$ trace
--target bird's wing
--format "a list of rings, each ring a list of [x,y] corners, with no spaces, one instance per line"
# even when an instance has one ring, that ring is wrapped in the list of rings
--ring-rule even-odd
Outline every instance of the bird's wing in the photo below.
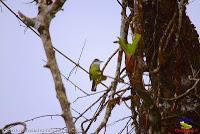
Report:
[[[95,92],[97,87],[97,84],[94,80],[92,83],[92,87],[91,91]]]
[[[91,64],[89,70],[89,76],[91,81]]]

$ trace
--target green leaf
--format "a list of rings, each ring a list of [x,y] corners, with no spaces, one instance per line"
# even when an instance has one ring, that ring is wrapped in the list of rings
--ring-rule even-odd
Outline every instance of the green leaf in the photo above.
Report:
[[[130,46],[130,54],[134,55],[139,42],[141,39],[141,35],[140,34],[136,34],[134,39],[133,40],[131,45]]]
[[[136,34],[134,39],[133,40],[131,44],[127,44],[124,40],[118,37],[119,41],[118,42],[119,44],[125,52],[125,53],[130,55],[134,55],[139,42],[141,38],[141,35],[140,34]]]
[[[126,52],[128,46],[127,45],[124,40],[125,39],[121,39],[120,37],[118,37],[119,41],[118,42],[122,49]]]

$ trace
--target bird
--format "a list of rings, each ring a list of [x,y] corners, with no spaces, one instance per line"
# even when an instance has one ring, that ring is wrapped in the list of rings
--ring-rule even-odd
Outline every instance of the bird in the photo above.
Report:
[[[186,123],[183,121],[181,121],[180,124],[182,129],[191,129],[192,127],[193,126]]]
[[[92,87],[91,91],[95,92],[98,84],[102,82],[100,81],[106,80],[107,78],[100,69],[100,64],[104,61],[100,61],[99,59],[94,59],[90,66],[89,71],[90,82],[91,80],[92,82]]]

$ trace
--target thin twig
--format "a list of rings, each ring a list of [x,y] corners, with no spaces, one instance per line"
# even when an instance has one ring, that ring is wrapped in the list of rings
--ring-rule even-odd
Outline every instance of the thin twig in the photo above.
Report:
[[[95,112],[95,113],[91,119],[87,121],[90,121],[86,129],[85,128],[85,132],[87,132],[92,124],[97,118],[101,112],[107,104],[107,102],[105,103],[107,96],[108,92],[104,93],[103,97],[96,111]],[[111,87],[109,87],[109,90],[107,91],[109,91]]]
[[[102,71],[103,73],[106,67],[110,61],[119,50],[118,48],[117,50],[115,50],[113,54],[110,56],[102,69]]]
[[[122,4],[119,0],[117,0],[117,3],[123,8],[124,8]]]
[[[119,122],[125,120],[129,118],[131,118],[131,116],[127,116],[125,117],[124,117],[113,122],[107,125],[108,127],[114,125]]]
[[[108,90],[104,90],[96,92],[82,96],[77,97],[73,102],[74,103],[80,99],[91,96],[101,93],[106,91]]]
[[[53,114],[49,115],[43,115],[35,117],[34,118],[23,121],[23,123],[25,123],[36,120],[37,119],[47,117],[52,117],[50,118],[55,117],[60,117],[58,116],[62,117],[62,115],[60,114]]]
[[[78,59],[78,65],[80,62],[80,60],[83,53],[83,51],[85,47],[86,43],[86,39],[85,38],[84,44],[81,50],[81,53]],[[75,72],[76,74],[77,71],[77,67]]]
[[[83,115],[97,103],[99,103],[97,102],[101,100],[101,97],[102,99],[104,95],[108,93],[107,92],[110,90],[108,90],[100,97],[93,103],[85,110],[83,111],[85,112],[83,112],[78,116],[74,122],[75,124],[79,118]]]
[[[61,76],[65,78],[63,79],[65,79],[71,83],[74,87],[78,89],[82,92],[87,95],[90,95],[82,89],[73,82],[67,77],[63,74],[61,72]],[[47,62],[47,61],[43,59],[41,60],[44,61],[46,64]]]
[[[160,44],[163,49],[163,45],[164,41],[166,38],[168,34],[170,29],[173,25],[173,23],[175,19],[176,15],[177,17],[177,12],[175,11],[167,26],[162,36],[159,41],[159,45],[160,47]]]
[[[80,115],[82,114],[76,110],[73,108],[72,109],[73,111]],[[82,117],[86,119],[87,121],[88,119],[84,116],[82,115]],[[76,119],[76,118],[75,117],[75,119]]]
[[[118,134],[122,134],[123,132],[126,128],[127,127],[128,127],[130,120],[131,122],[131,117],[127,122],[124,127]]]
[[[5,125],[3,129],[2,129],[4,132],[8,130],[6,129],[9,129],[13,127],[18,126],[18,125],[23,126],[23,128],[20,133],[19,131],[19,134],[24,134],[27,128],[25,123],[21,122],[15,122],[13,123],[7,124],[6,127]]]
[[[167,45],[168,45],[173,33],[175,30],[175,24],[174,24],[171,29],[166,40],[165,45],[164,43],[162,51],[165,52],[165,51],[167,47]]]
[[[75,74],[76,74],[78,66],[76,66],[79,65],[80,60],[85,46],[86,44],[86,39],[84,42],[83,48],[82,46],[81,52],[78,59],[78,62],[76,64],[78,65],[75,65],[70,72],[67,78],[68,78],[68,80],[75,69]]]
[[[90,95],[82,89],[69,79],[65,76],[66,75],[60,74],[68,81],[76,88],[77,88],[82,92],[87,95]]]
[[[200,79],[196,79],[196,80],[192,87],[186,90],[187,91],[182,94],[176,97],[172,98],[164,98],[160,97],[160,99],[167,101],[172,101],[177,100],[189,94],[192,90],[196,88],[197,85],[200,80]]]

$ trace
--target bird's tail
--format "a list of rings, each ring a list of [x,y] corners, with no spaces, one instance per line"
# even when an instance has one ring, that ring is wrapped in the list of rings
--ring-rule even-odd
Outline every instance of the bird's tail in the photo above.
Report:
[[[107,79],[107,76],[103,75],[101,75],[98,79],[94,80],[93,80],[92,84],[92,88],[91,91],[95,92],[98,84],[102,82],[100,81],[103,81]]]
[[[95,82],[94,80],[92,83],[92,87],[91,91],[95,92],[97,87],[96,83]]]

